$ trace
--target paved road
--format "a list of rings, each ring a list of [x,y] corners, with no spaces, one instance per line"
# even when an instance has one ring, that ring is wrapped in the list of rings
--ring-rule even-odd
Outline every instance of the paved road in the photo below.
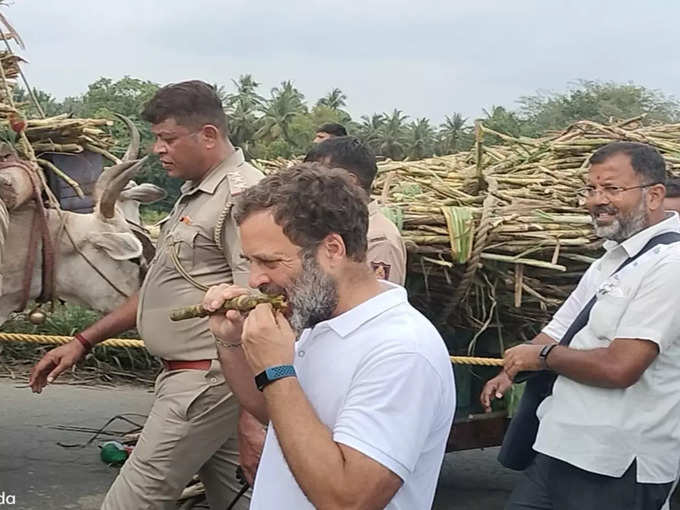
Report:
[[[16,505],[6,507],[27,510],[97,510],[108,487],[116,476],[116,470],[105,465],[99,460],[99,450],[96,445],[77,449],[66,449],[56,445],[57,441],[68,443],[81,443],[90,438],[88,434],[51,429],[59,425],[100,428],[111,416],[122,413],[147,413],[151,402],[151,393],[139,388],[103,389],[86,388],[67,385],[56,385],[49,387],[40,395],[33,395],[28,388],[2,381],[0,385],[1,424],[0,445],[0,503],[3,494],[15,496]],[[125,431],[133,427],[122,424],[116,430]]]
[[[7,381],[0,381],[0,402],[2,406],[0,444],[0,509],[5,508],[2,504],[2,494],[15,496],[16,504],[6,507],[27,510],[97,510],[106,491],[117,472],[100,462],[98,448],[94,445],[79,449],[66,449],[56,445],[57,441],[68,443],[80,443],[89,438],[87,434],[50,428],[60,425],[99,428],[113,415],[123,413],[147,413],[152,398],[149,392],[139,388],[98,389],[63,385],[50,386],[42,395],[33,395],[30,390]],[[496,452],[492,450],[449,453],[444,464],[435,506],[435,510],[491,510],[502,509],[503,504],[518,475],[504,470],[494,461]],[[128,426],[122,423],[116,430],[128,430]]]

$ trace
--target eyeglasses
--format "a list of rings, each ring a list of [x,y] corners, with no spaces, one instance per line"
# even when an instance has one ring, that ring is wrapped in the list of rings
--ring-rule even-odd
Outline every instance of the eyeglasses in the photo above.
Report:
[[[611,199],[617,198],[622,193],[629,190],[638,189],[642,189],[660,184],[657,182],[655,183],[650,183],[642,185],[626,187],[606,185],[600,188],[593,186],[587,186],[578,190],[578,195],[583,198],[594,198],[598,193],[602,193],[606,198]]]

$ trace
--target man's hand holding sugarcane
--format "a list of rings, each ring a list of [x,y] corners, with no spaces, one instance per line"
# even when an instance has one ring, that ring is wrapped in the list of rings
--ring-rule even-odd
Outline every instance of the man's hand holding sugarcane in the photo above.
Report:
[[[257,374],[270,367],[275,366],[292,364],[294,357],[295,334],[284,315],[267,302],[257,305],[244,319],[245,313],[237,310],[228,310],[224,313],[217,312],[210,314],[210,325],[220,347],[227,349],[242,347],[245,353],[248,364],[253,374]],[[221,285],[208,290],[202,307],[211,313],[220,309],[225,301],[243,295],[250,294],[247,290],[235,286]]]
[[[209,322],[211,330],[218,341],[228,345],[236,345],[241,343],[241,339],[243,324],[245,318],[243,313],[237,310],[227,310],[222,313],[215,312],[220,309],[227,300],[235,298],[239,296],[251,294],[248,290],[232,285],[222,284],[210,288],[206,294],[202,305],[205,310],[211,312]]]
[[[217,312],[227,300],[249,294],[253,291],[231,285],[223,284],[209,289],[203,300],[203,307],[210,312],[210,327],[216,339],[218,354],[228,383],[244,409],[255,416],[263,424],[267,424],[269,420],[263,396],[256,386],[254,380],[255,372],[250,366],[246,357],[247,341],[244,337],[244,325],[247,321],[245,312],[234,310],[221,311]]]
[[[252,291],[231,285],[223,284],[209,289],[203,301],[203,308],[210,313],[210,326],[216,339],[218,353],[229,384],[237,397],[242,407],[241,415],[239,419],[239,459],[245,476],[250,485],[253,485],[263,446],[265,433],[262,424],[266,424],[268,420],[263,397],[254,384],[254,372],[249,366],[246,359],[242,337],[247,312],[236,310],[220,310],[226,301],[241,296],[252,294]]]

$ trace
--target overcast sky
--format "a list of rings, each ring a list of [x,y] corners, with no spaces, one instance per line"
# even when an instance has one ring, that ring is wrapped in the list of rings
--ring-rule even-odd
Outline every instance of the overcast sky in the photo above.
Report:
[[[355,117],[398,107],[413,118],[425,116],[437,122],[456,110],[472,118],[493,104],[514,108],[516,98],[542,90],[564,90],[577,79],[630,81],[679,97],[680,5],[672,1],[464,0],[346,0],[342,1],[262,0],[12,0],[2,11],[25,40],[27,50],[19,52],[31,63],[24,68],[31,84],[60,98],[85,92],[87,85],[103,75],[117,80],[125,75],[164,83],[196,78],[227,85],[240,74],[251,73],[262,85],[262,95],[281,81],[290,78],[310,102],[337,86],[348,95],[348,111]]]

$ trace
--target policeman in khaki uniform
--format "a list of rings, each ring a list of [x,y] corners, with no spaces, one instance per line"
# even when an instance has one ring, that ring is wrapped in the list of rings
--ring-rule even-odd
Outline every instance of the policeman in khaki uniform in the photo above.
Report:
[[[380,210],[377,200],[374,200],[368,204],[369,216],[367,261],[379,279],[384,279],[403,286],[406,278],[406,250],[400,232],[393,222],[386,217]]]
[[[139,441],[111,487],[101,508],[106,510],[176,509],[176,500],[196,472],[204,483],[211,510],[223,510],[242,488],[235,475],[238,464],[237,427],[239,407],[222,374],[214,339],[209,329],[207,318],[173,322],[169,320],[169,311],[173,308],[200,303],[208,287],[224,282],[247,286],[247,263],[241,256],[241,247],[236,226],[231,215],[231,202],[236,195],[260,179],[262,174],[246,162],[240,149],[235,149],[227,137],[226,119],[213,87],[197,80],[162,87],[145,107],[142,117],[151,123],[156,139],[154,149],[169,175],[185,179],[181,195],[172,212],[163,222],[156,254],[138,294],[80,334],[81,339],[94,344],[136,325],[149,351],[163,360],[164,369],[156,380],[154,402]],[[34,369],[34,391],[39,391],[63,370],[72,365],[87,352],[80,340],[49,351]],[[247,509],[249,500],[244,496],[234,508]]]
[[[378,202],[374,200],[369,205],[368,245],[367,260],[377,277],[403,286],[406,278],[406,251],[402,237],[397,227],[380,210]],[[318,162],[326,166],[345,169],[353,175],[359,185],[370,192],[377,170],[376,158],[367,147],[356,138],[351,136],[341,136],[327,139],[314,145],[305,158],[305,162]]]

